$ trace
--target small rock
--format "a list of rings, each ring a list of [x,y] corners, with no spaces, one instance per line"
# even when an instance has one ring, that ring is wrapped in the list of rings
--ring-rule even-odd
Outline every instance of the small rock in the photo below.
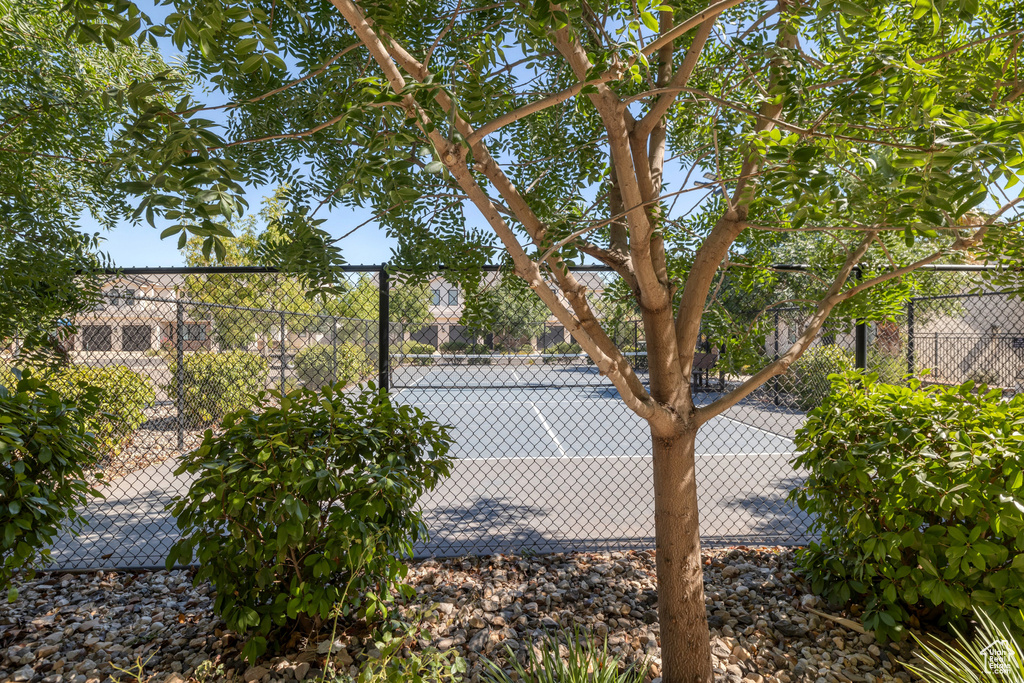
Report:
[[[788,620],[782,620],[775,623],[775,627],[784,637],[797,638],[802,637],[808,633],[808,628],[801,624],[797,624]]]
[[[292,672],[294,677],[298,681],[303,681],[311,668],[310,662],[304,661],[295,665],[295,666]]]
[[[260,666],[251,667],[246,670],[243,675],[243,680],[247,683],[257,683],[270,672],[266,667]]]
[[[333,643],[329,640],[324,640],[317,647],[318,654],[322,654],[337,653],[345,649],[345,644],[340,640],[335,640]]]
[[[470,639],[466,646],[469,651],[478,653],[484,650],[484,648],[489,638],[490,633],[489,628],[478,632]]]
[[[35,675],[35,671],[31,666],[25,665],[25,666],[15,671],[12,676],[11,680],[19,683],[24,682],[31,681]]]

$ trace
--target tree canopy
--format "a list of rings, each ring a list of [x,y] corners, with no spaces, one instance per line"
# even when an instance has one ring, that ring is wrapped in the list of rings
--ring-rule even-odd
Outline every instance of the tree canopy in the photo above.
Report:
[[[185,277],[185,293],[190,300],[214,305],[195,307],[199,318],[212,318],[219,345],[225,349],[242,348],[255,341],[257,335],[276,332],[281,326],[280,314],[285,313],[285,328],[296,333],[328,332],[335,327],[343,337],[363,337],[374,331],[379,307],[379,289],[375,279],[364,275],[353,282],[338,273],[323,281],[312,281],[305,271],[295,272],[235,272],[190,274]],[[288,215],[289,187],[281,186],[263,200],[259,211],[231,221],[226,225],[232,236],[220,238],[220,252],[216,255],[206,248],[211,243],[198,236],[187,240],[184,251],[188,266],[244,266],[272,268],[280,264],[279,254],[293,249],[293,238],[280,223]],[[390,318],[414,330],[429,320],[428,293],[424,284],[398,282],[391,289]]]
[[[1000,282],[1019,277],[1023,251],[1021,197],[1014,194],[1024,169],[1022,46],[1024,4],[1019,0],[717,0],[568,2],[467,0],[410,2],[174,0],[164,20],[151,23],[131,0],[70,0],[78,39],[111,43],[165,36],[186,54],[187,64],[211,85],[199,100],[176,84],[136,92],[140,117],[117,142],[143,213],[175,223],[164,232],[201,234],[217,250],[218,223],[240,209],[239,183],[286,178],[293,189],[295,234],[312,231],[320,205],[368,205],[397,242],[402,267],[417,274],[447,265],[446,279],[472,281],[499,247],[525,282],[579,343],[631,410],[648,422],[652,439],[664,682],[712,680],[700,561],[694,446],[697,430],[787,369],[811,345],[832,313],[863,318],[873,313],[870,291],[959,252],[1001,266]],[[822,235],[814,286],[803,287],[806,323],[796,341],[709,405],[696,405],[689,382],[704,318],[718,306],[725,279],[742,269],[772,281],[763,256],[785,246],[791,236]],[[585,254],[615,270],[640,311],[647,345],[649,376],[642,380],[595,314],[593,297],[573,271]],[[324,264],[307,251],[311,270]]]
[[[74,315],[94,305],[100,286],[92,274],[110,264],[98,250],[99,237],[78,232],[79,218],[87,211],[105,228],[131,212],[125,195],[108,184],[125,176],[108,175],[112,133],[129,115],[123,93],[134,81],[150,81],[169,68],[154,50],[131,43],[117,44],[114,49],[92,44],[67,43],[66,36],[72,18],[60,12],[60,3],[45,0],[5,1],[0,1],[0,249],[0,340],[19,339],[27,351],[43,355],[70,332]]]

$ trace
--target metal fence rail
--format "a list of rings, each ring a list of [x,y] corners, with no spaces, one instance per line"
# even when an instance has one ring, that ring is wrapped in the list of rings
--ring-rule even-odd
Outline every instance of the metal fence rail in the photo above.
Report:
[[[123,385],[121,401],[134,405],[131,386],[148,387],[156,398],[139,407],[145,417],[135,429],[125,430],[105,462],[104,497],[83,511],[90,523],[78,537],[63,536],[52,549],[56,565],[65,568],[143,567],[161,564],[178,532],[165,506],[190,483],[174,474],[176,458],[199,443],[205,430],[253,390],[374,381],[389,389],[394,400],[417,407],[452,428],[456,461],[452,475],[421,501],[432,538],[417,549],[423,555],[649,547],[654,535],[649,432],[564,330],[539,303],[505,286],[494,268],[485,275],[483,290],[473,295],[487,302],[486,315],[468,314],[466,295],[439,275],[419,285],[389,275],[382,267],[352,267],[336,294],[308,298],[299,279],[260,268],[130,269],[109,275],[102,306],[76,320],[79,332],[68,342],[68,358],[75,367],[126,368],[138,379]],[[933,274],[894,320],[823,331],[812,350],[819,357],[879,371],[886,381],[904,381],[907,370],[929,383],[980,380],[1013,392],[1024,382],[1024,303],[1008,295],[970,292],[978,287],[977,273],[961,270]],[[807,520],[785,497],[803,476],[790,466],[795,431],[828,391],[827,370],[793,372],[774,381],[703,427],[697,441],[702,535],[706,543],[805,543]],[[590,267],[578,275],[601,304],[605,325],[646,383],[646,347],[641,322],[614,295],[614,274]],[[703,339],[694,386],[698,402],[709,403],[759,368],[730,366],[722,339]],[[754,354],[765,364],[782,352],[799,332],[808,314],[796,309],[777,309]]]

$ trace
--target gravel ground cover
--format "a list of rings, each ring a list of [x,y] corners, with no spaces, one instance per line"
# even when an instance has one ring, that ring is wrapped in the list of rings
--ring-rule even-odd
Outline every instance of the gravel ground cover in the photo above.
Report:
[[[212,612],[212,589],[206,584],[193,588],[189,570],[167,572],[129,573],[45,574],[21,585],[17,602],[0,607],[0,681],[56,683],[94,683],[135,680],[126,673],[138,661],[146,662],[142,679],[160,683],[235,681],[274,683],[319,679],[329,656],[339,668],[356,671],[362,661],[377,654],[363,624],[341,625],[332,643],[329,628],[317,635],[294,633],[282,651],[251,668],[239,659],[241,643]],[[661,674],[653,551],[626,552],[562,554],[532,557],[500,556],[421,561],[412,566],[408,581],[416,590],[416,598],[398,608],[403,620],[424,625],[430,634],[411,646],[458,650],[469,664],[468,680],[479,678],[484,656],[502,662],[510,649],[521,660],[545,632],[575,628],[604,640],[625,662],[644,661],[651,682]],[[728,683],[875,683],[912,680],[902,665],[915,655],[909,643],[881,645],[872,637],[807,610],[824,609],[794,572],[791,548],[738,548],[707,551],[704,556],[706,598],[717,678]]]

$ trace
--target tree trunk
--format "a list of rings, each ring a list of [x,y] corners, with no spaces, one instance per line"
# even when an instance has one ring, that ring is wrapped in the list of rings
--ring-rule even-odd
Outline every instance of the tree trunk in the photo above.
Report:
[[[653,466],[654,470],[657,580],[663,678],[663,683],[711,683],[713,679],[709,631],[705,607],[701,558],[697,490],[695,476],[695,449],[696,427],[689,427],[667,438],[653,433]]]

